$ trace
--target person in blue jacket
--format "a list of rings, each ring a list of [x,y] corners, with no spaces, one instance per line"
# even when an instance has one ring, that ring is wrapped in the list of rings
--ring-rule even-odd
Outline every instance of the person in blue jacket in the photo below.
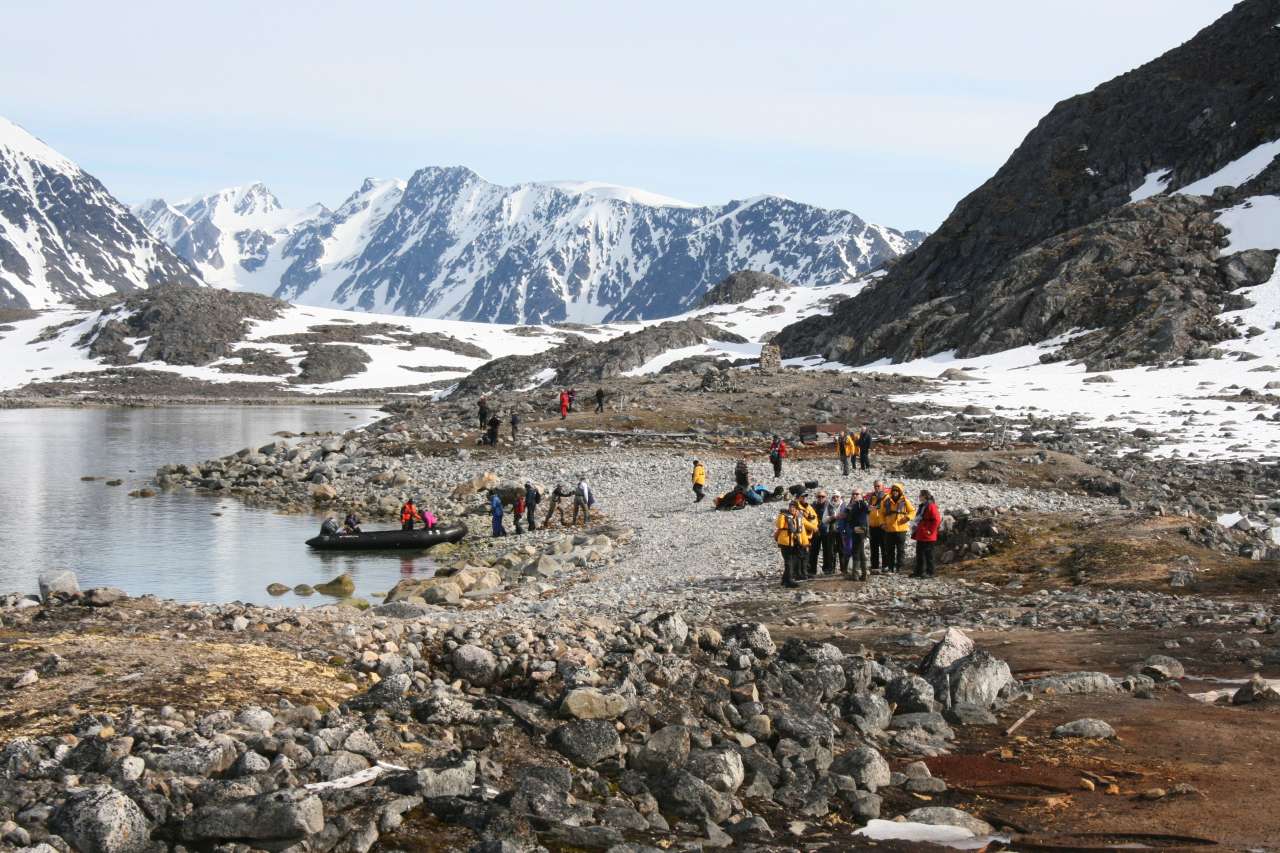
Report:
[[[856,566],[853,571],[853,578],[859,580],[868,580],[868,570],[864,545],[868,533],[870,506],[865,496],[859,494],[855,491],[844,505],[843,516],[837,524],[841,539],[841,573],[849,574],[851,558],[856,557]]]
[[[499,537],[507,535],[503,525],[503,507],[501,499],[497,491],[490,491],[490,507],[492,519],[492,536]]]

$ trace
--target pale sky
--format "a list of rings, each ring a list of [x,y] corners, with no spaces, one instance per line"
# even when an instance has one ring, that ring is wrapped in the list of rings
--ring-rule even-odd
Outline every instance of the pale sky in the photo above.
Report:
[[[602,3],[598,2],[315,2],[222,0],[212,3],[0,0],[0,111],[73,159],[129,204],[153,196],[175,199],[261,179],[288,205],[337,204],[367,177],[405,177],[426,165],[466,165],[492,181],[597,180],[634,186],[704,204],[770,192],[823,206],[850,209],[869,220],[901,228],[935,228],[961,197],[987,179],[1053,104],[1122,73],[1182,42],[1230,8],[1230,0],[871,0]]]

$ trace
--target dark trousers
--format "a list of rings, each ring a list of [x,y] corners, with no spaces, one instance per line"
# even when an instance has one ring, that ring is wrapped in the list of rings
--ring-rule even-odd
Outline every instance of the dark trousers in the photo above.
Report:
[[[519,512],[513,512],[513,516],[514,532],[517,534],[521,534],[525,531],[522,526],[522,519],[525,513]]]
[[[935,542],[915,541],[915,575],[921,577],[935,575]]]
[[[783,585],[794,586],[805,577],[807,557],[807,549],[803,546],[780,546],[783,563]]]
[[[576,526],[578,522],[579,513],[581,512],[584,524],[590,524],[590,511],[587,505],[581,502],[575,501],[573,506],[572,519],[572,524]]]
[[[604,413],[604,398],[597,398],[597,402],[595,412],[598,413]]]
[[[859,451],[859,464],[861,470],[869,470],[870,467],[869,462],[869,449],[863,449]]]
[[[864,536],[853,532],[849,538],[847,547],[842,546],[840,556],[841,572],[847,574],[852,563],[855,568],[855,574],[866,573],[866,558],[863,543]]]
[[[488,411],[484,409],[480,409],[478,415],[479,413],[479,426],[483,429],[487,427],[488,421]]]
[[[533,504],[528,504],[526,513],[528,528],[531,532],[537,529],[535,514],[536,514],[536,506]]]
[[[851,461],[849,456],[841,454],[840,459],[842,470],[842,474],[846,476],[850,474],[851,468]]]
[[[518,431],[518,425],[513,424],[511,427],[511,434],[512,442],[515,443],[517,439]]]
[[[869,533],[870,566],[873,571],[880,571],[882,564],[882,560],[884,549],[884,532],[881,528],[871,527]]]
[[[907,537],[907,532],[896,532],[884,531],[884,559],[886,570],[895,573],[905,568],[905,553]]]
[[[402,530],[409,531],[414,530],[414,523],[412,519],[402,522]]]
[[[700,502],[705,498],[704,487],[700,484],[694,484],[693,489],[695,496],[695,502]]]
[[[833,535],[819,531],[812,536],[808,554],[808,574],[817,575],[820,557],[822,571],[829,575],[834,569],[832,558]]]
[[[780,478],[782,473],[782,458],[778,456],[771,456],[770,459],[773,469],[775,478]]]
[[[559,499],[555,499],[550,504],[544,520],[544,528],[550,523],[554,514],[558,511],[560,524],[565,527],[566,523],[566,512]]]

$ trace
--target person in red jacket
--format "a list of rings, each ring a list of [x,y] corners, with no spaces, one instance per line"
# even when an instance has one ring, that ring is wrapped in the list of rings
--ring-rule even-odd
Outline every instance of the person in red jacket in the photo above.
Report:
[[[562,389],[560,393],[560,410],[561,418],[565,419],[569,410],[569,395],[567,391]]]
[[[402,530],[410,531],[414,529],[414,523],[425,521],[412,498],[405,501],[401,509],[400,519],[402,524]]]
[[[911,537],[915,542],[915,568],[913,578],[934,577],[936,565],[934,552],[941,522],[941,514],[931,493],[927,490],[921,490],[918,507]]]
[[[777,435],[773,435],[772,441],[769,452],[769,458],[773,467],[775,478],[780,478],[782,471],[782,460],[786,458],[787,454],[787,446],[784,440]]]

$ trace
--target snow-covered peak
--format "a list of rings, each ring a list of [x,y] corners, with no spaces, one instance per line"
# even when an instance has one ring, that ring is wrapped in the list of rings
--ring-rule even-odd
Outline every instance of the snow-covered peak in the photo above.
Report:
[[[550,187],[572,195],[582,195],[634,204],[656,207],[697,208],[699,205],[641,189],[596,181],[542,181],[543,186]]]
[[[44,166],[60,171],[74,174],[80,171],[77,165],[16,123],[0,116],[0,148],[15,157],[40,163]]]

